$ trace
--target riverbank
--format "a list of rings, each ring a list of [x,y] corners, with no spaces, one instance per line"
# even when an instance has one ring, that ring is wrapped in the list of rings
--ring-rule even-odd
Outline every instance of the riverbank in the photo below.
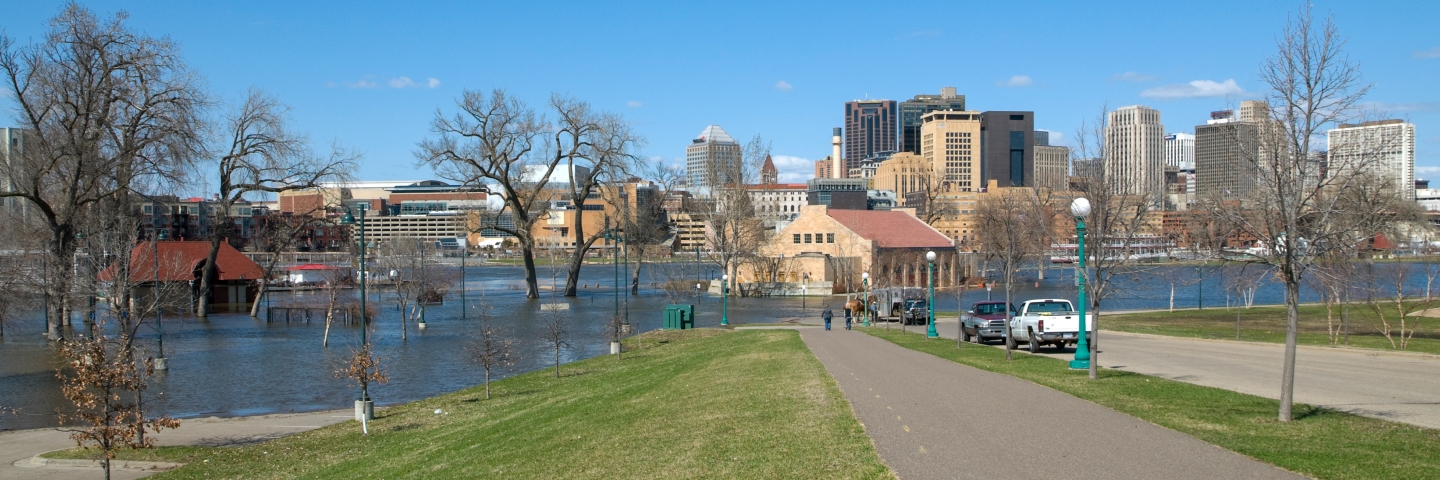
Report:
[[[1440,459],[1429,453],[1440,447],[1440,431],[1368,418],[1296,403],[1294,421],[1281,423],[1275,419],[1279,403],[1275,400],[1119,370],[1101,369],[1099,380],[1090,381],[1085,371],[1070,371],[1064,361],[1015,351],[1013,361],[1005,361],[1003,349],[966,343],[958,346],[953,340],[930,340],[919,334],[870,327],[860,330],[905,347],[984,370],[1015,376],[1098,404],[1135,417],[1192,436],[1209,443],[1317,479],[1392,479],[1431,478],[1440,468]],[[1073,439],[1087,442],[1086,432],[1075,431]]]
[[[738,478],[892,478],[833,381],[793,331],[700,329],[678,332],[655,332],[638,337],[644,347],[625,353],[623,359],[607,356],[565,364],[558,380],[550,369],[520,375],[492,383],[493,399],[485,400],[482,386],[384,409],[364,437],[357,422],[350,421],[258,445],[233,448],[164,448],[142,454],[148,459],[188,464],[156,478],[304,476],[308,478],[397,477],[423,472],[432,479],[506,475],[521,478],[668,478],[706,476]],[[123,450],[122,459],[138,454]]]

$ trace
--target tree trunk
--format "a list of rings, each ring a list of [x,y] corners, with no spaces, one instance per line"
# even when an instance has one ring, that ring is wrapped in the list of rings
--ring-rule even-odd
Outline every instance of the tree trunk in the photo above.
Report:
[[[267,294],[268,280],[260,282],[256,297],[251,307],[250,314],[251,318],[258,318],[258,310],[265,295]]]
[[[538,284],[533,246],[525,242],[522,242],[522,258],[524,263],[526,287],[527,289],[526,298],[535,299],[541,298],[538,289]]]
[[[485,368],[485,397],[487,400],[491,398],[490,387],[490,381],[491,373],[489,368]]]
[[[205,319],[208,315],[208,307],[210,302],[211,280],[215,275],[217,270],[215,263],[218,255],[218,251],[223,238],[215,236],[211,238],[209,251],[207,255],[206,261],[203,267],[200,282],[200,291],[198,295],[194,306],[195,310],[195,315],[200,319]]]
[[[636,260],[631,280],[630,291],[630,295],[634,296],[638,296],[640,273],[642,262],[638,259]]]
[[[1097,301],[1091,315],[1091,320],[1090,324],[1091,332],[1089,332],[1088,341],[1091,356],[1089,366],[1088,378],[1093,380],[1098,378],[1098,341],[1099,323],[1101,315],[1101,310]]]
[[[327,312],[324,331],[322,339],[322,347],[328,347],[328,335],[331,327],[333,316],[333,305],[332,308]]]
[[[573,297],[577,296],[577,289],[580,273],[584,260],[584,254],[587,249],[582,248],[578,242],[567,270],[566,283],[564,289],[563,296],[568,297]]]
[[[1011,279],[1011,267],[1007,262],[1005,266],[1006,270],[1005,279],[1006,283],[1005,288],[1005,299],[1006,303],[1004,309],[1006,313],[1005,339],[1006,341],[1006,361],[1012,360],[1012,352],[1015,347],[1015,342],[1013,338],[1013,327],[1012,323],[1013,319],[1009,306],[1012,302],[1011,295],[1012,284]]]
[[[1285,287],[1286,291],[1287,323],[1286,338],[1280,400],[1278,416],[1279,421],[1286,422],[1293,420],[1292,413],[1297,343],[1299,282],[1294,278],[1294,274],[1287,274]]]

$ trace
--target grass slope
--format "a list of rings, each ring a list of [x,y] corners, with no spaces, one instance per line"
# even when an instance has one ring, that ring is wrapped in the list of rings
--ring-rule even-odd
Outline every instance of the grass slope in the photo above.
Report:
[[[483,400],[483,389],[473,388],[386,409],[370,425],[371,435],[362,437],[359,423],[348,422],[249,447],[157,449],[145,459],[190,463],[154,478],[465,478],[488,477],[543,478],[892,478],[834,382],[793,331],[726,331],[708,329],[647,334],[643,349],[627,353],[622,361],[606,356],[565,365],[558,381],[548,369],[492,383],[493,399]]]
[[[1278,401],[1254,396],[1122,371],[1100,369],[1100,378],[1090,382],[1085,371],[1071,371],[1063,361],[1016,352],[1013,361],[1004,361],[1004,350],[966,343],[957,349],[954,340],[927,340],[923,335],[873,328],[861,328],[865,332],[907,348],[931,354],[980,369],[1019,377],[1189,435],[1224,448],[1309,476],[1325,479],[1409,479],[1440,478],[1440,431],[1389,422],[1299,404],[1295,405],[1296,421],[1283,423],[1276,420]],[[1075,439],[1083,438],[1084,432],[1063,432]]]
[[[1102,316],[1100,323],[1101,329],[1172,336],[1236,340],[1236,309],[1209,308],[1204,310],[1178,310],[1174,312],[1153,312]],[[1239,310],[1240,341],[1284,343],[1286,327],[1285,308],[1281,307],[1257,307]],[[1381,334],[1381,321],[1367,305],[1352,305],[1349,310],[1350,325],[1349,346],[1354,347],[1393,350],[1392,343]],[[1329,346],[1327,312],[1323,305],[1302,305],[1299,309],[1300,318],[1297,342],[1303,345]],[[1406,351],[1440,354],[1440,319],[1424,317],[1408,317],[1407,328],[1415,328],[1416,332]],[[1341,325],[1341,310],[1337,307],[1332,318],[1336,329]],[[1393,312],[1388,312],[1393,329],[1399,329]],[[1399,343],[1397,330],[1395,342]]]

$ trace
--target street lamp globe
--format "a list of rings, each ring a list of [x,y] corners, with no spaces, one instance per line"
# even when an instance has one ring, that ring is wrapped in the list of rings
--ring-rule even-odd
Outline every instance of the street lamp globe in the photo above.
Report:
[[[870,276],[868,272],[864,272],[863,274],[862,272],[862,280],[868,280],[869,276]]]
[[[1082,197],[1074,199],[1071,204],[1070,209],[1073,216],[1079,218],[1086,218],[1091,212],[1091,205],[1087,198]]]
[[[934,262],[936,258],[936,255],[934,251],[928,251],[925,256],[926,260],[930,262]]]

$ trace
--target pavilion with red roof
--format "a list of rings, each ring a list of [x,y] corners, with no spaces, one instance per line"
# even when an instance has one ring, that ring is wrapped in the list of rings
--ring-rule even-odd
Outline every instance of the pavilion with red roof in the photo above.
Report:
[[[130,253],[128,281],[132,286],[132,299],[152,296],[158,283],[167,297],[187,296],[192,299],[199,294],[200,280],[210,247],[209,241],[162,241],[138,243]],[[248,304],[254,300],[257,292],[256,281],[265,276],[264,269],[226,242],[221,242],[217,253],[215,277],[211,279],[211,307],[227,304]],[[126,281],[120,276],[118,263],[109,266],[98,274],[98,279],[103,282]],[[161,298],[165,303],[179,303],[181,298]],[[163,286],[173,284],[173,288]]]

